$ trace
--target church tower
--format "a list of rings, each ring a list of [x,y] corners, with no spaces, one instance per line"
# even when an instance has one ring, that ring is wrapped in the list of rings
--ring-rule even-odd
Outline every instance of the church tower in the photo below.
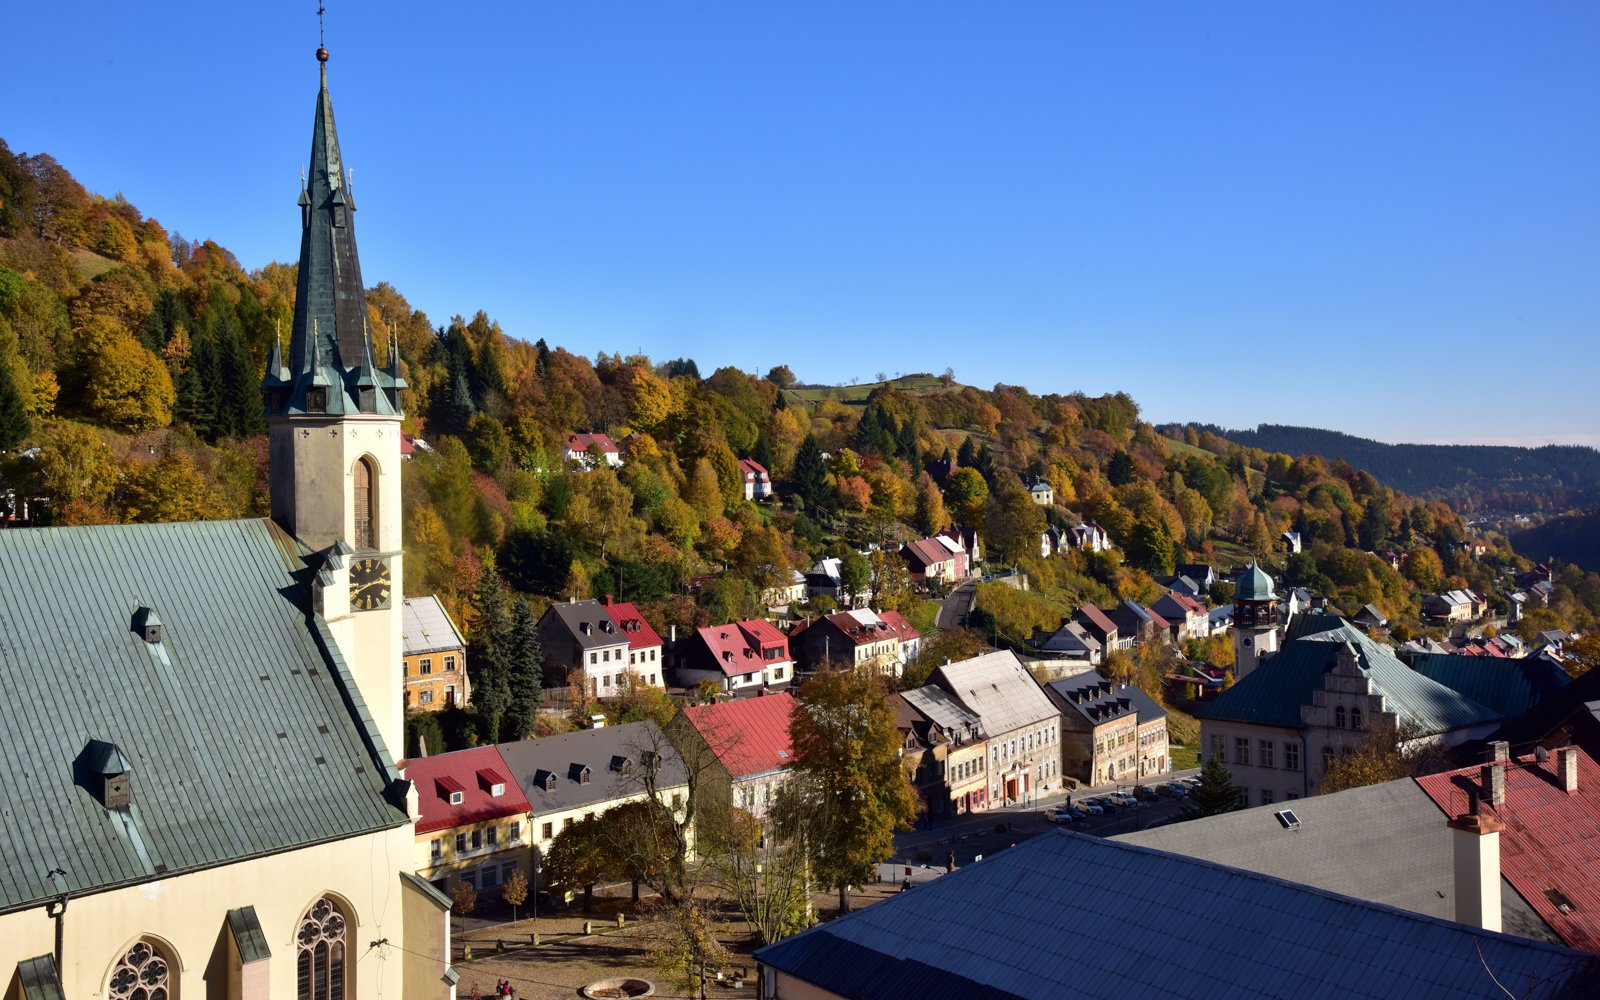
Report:
[[[298,199],[302,231],[294,321],[287,366],[277,343],[273,345],[262,385],[269,431],[271,518],[317,553],[308,560],[318,572],[313,585],[316,609],[326,622],[389,752],[397,757],[403,752],[401,608],[402,591],[401,492],[401,389],[397,343],[389,343],[386,367],[375,364],[353,227],[355,205],[342,163],[327,80],[327,49],[317,49],[322,84],[317,95],[309,170]]]
[[[1278,650],[1277,601],[1273,580],[1254,562],[1235,579],[1233,637],[1235,660],[1234,672],[1236,681],[1242,680]]]

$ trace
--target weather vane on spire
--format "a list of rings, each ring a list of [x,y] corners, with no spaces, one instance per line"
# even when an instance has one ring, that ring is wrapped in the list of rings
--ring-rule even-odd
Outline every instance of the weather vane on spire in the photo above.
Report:
[[[328,52],[325,46],[324,21],[325,7],[319,3],[317,14],[319,21],[319,47],[316,54],[318,61],[324,64],[328,61]]]

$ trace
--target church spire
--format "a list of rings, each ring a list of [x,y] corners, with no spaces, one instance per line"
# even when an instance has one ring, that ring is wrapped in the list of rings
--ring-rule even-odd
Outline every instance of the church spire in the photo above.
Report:
[[[286,377],[273,386],[270,372],[262,387],[267,390],[269,415],[375,413],[398,414],[398,399],[372,390],[368,317],[353,224],[355,207],[341,152],[327,80],[328,50],[317,48],[320,83],[316,101],[309,167],[298,198],[302,228],[295,308]],[[328,386],[328,391],[308,397],[307,389],[313,385]]]

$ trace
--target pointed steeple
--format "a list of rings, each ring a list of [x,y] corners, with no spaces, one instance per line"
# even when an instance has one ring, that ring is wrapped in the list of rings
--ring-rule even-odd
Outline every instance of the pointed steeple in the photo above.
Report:
[[[322,82],[316,100],[308,179],[301,193],[302,231],[295,315],[289,362],[294,377],[309,373],[314,352],[311,342],[314,335],[321,339],[320,356],[337,364],[362,356],[361,341],[365,335],[366,306],[353,225],[354,203],[349,196],[326,74],[327,50],[317,50]]]

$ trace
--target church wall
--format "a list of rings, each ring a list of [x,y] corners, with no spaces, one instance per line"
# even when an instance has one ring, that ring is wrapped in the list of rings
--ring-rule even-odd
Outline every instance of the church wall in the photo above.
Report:
[[[152,937],[171,949],[177,983],[176,1000],[199,1000],[208,994],[208,978],[221,990],[228,976],[226,914],[231,909],[253,905],[271,951],[268,972],[272,997],[294,997],[296,984],[296,934],[302,915],[321,894],[333,894],[354,910],[347,936],[347,966],[355,974],[350,1000],[379,996],[449,997],[449,990],[439,977],[443,965],[432,965],[432,982],[404,982],[402,948],[424,950],[444,941],[443,913],[435,909],[431,924],[424,910],[406,916],[413,890],[404,886],[398,872],[412,864],[414,844],[409,824],[382,832],[71,899],[65,913],[62,980],[68,998],[106,998],[108,975],[124,951],[139,937]],[[54,953],[55,925],[41,906],[0,916],[0,942],[18,959]],[[379,962],[376,955],[360,960],[373,941],[386,938],[395,944]]]

